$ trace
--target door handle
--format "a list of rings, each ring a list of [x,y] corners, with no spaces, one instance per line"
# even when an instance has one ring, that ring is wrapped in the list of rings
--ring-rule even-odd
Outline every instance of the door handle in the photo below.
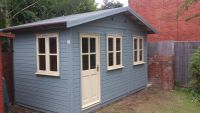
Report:
[[[97,68],[97,73],[99,70],[99,65],[97,65],[96,70]]]

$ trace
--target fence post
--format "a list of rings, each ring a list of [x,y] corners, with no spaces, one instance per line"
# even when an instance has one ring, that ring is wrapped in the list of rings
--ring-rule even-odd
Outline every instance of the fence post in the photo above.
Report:
[[[0,113],[4,113],[4,107],[3,94],[3,63],[2,56],[3,58],[2,47],[2,41],[0,41]]]

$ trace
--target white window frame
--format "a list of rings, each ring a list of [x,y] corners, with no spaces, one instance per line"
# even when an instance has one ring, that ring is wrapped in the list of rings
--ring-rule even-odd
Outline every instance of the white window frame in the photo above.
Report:
[[[60,56],[59,47],[59,38],[58,33],[49,33],[47,34],[36,34],[36,52],[37,66],[37,70],[35,74],[38,75],[56,76],[61,76],[59,75],[60,69],[60,58],[59,54]],[[57,47],[57,53],[54,54],[50,53],[49,40],[52,37],[56,37]],[[50,71],[50,55],[57,55],[57,71]],[[40,70],[39,67],[39,55],[45,55],[46,65],[46,70],[44,71],[45,70]],[[41,38],[45,38],[45,53],[43,54],[39,53],[39,49],[38,44],[39,46],[39,39]]]
[[[133,65],[138,65],[146,63],[144,61],[144,37],[140,36],[136,36],[138,37],[133,37]],[[140,39],[142,39],[142,49],[140,49],[140,41],[139,43]],[[135,39],[137,39],[137,49],[135,49]],[[137,61],[135,61],[135,51],[137,51]],[[142,51],[142,61],[140,61],[140,51]]]
[[[122,38],[123,40],[122,35],[116,35],[110,34],[108,35],[107,36],[107,70],[111,70],[118,69],[125,67],[123,65],[122,55],[123,57],[122,53],[123,55],[122,48],[123,50],[122,45]],[[109,50],[108,40],[109,38],[113,38],[113,51],[111,52]],[[120,65],[116,65],[117,61],[116,63],[116,56],[117,52],[121,52],[120,56],[121,54],[121,60],[120,58],[121,62],[120,60],[121,64]],[[114,59],[113,63],[113,66],[109,66],[109,53],[112,53],[114,54],[113,61]],[[121,47],[120,51],[116,51],[116,39],[119,38],[120,38],[121,43],[120,44],[120,49]]]

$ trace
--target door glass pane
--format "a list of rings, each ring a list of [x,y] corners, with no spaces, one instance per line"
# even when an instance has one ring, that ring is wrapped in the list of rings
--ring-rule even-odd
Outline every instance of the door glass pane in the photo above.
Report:
[[[94,38],[90,38],[90,52],[96,52],[96,39]]]
[[[45,38],[40,38],[38,39],[39,43],[38,45],[39,47],[39,53],[45,53]]]
[[[55,55],[50,55],[50,71],[57,71],[57,56]]]
[[[56,37],[51,37],[53,38],[49,38],[49,43],[50,53],[57,53],[57,41]]]
[[[142,45],[143,47],[143,40],[141,38],[139,41],[140,46],[139,44],[141,50],[142,49],[143,49]]]
[[[139,57],[140,56],[139,60],[142,61],[143,61],[143,51],[141,49],[140,53]]]
[[[39,70],[46,70],[46,60],[45,55],[39,55]]]
[[[114,63],[113,62],[114,58],[113,60],[113,53],[109,53],[109,59],[108,57],[109,62],[109,66],[113,66]]]
[[[108,43],[109,51],[113,51],[113,38],[109,38],[108,41]]]
[[[137,56],[138,54],[137,53],[139,52],[135,51],[134,52],[134,61],[137,62]]]
[[[93,54],[91,55],[90,56],[90,69],[95,69],[96,67],[96,56],[97,55]]]
[[[138,49],[137,48],[137,43],[138,45],[137,40],[138,39],[134,39],[134,50]]]
[[[117,38],[116,41],[116,50],[119,51],[121,50],[121,42],[120,38]]]
[[[83,55],[82,58],[82,69],[84,70],[88,70],[89,68],[89,60],[87,59],[89,59],[88,55]]]
[[[117,52],[116,57],[116,65],[120,65],[121,63],[121,52]]]
[[[88,53],[88,38],[82,38],[82,53]]]

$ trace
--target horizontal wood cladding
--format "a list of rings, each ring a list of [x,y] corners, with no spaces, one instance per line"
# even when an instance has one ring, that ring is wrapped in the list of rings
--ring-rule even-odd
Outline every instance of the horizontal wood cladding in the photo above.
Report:
[[[58,32],[60,41],[60,77],[57,78],[53,77],[37,76],[34,74],[36,71],[36,52],[35,48],[36,44],[36,40],[35,33],[30,32],[28,33],[22,33],[16,34],[16,38],[14,40],[14,68],[15,92],[16,102],[34,107],[41,109],[59,113],[84,113],[89,111],[82,111],[81,102],[81,82],[80,78],[81,74],[80,69],[80,33],[90,33],[99,35],[100,45],[100,60],[101,92],[101,101],[100,105],[108,102],[114,99],[145,86],[147,83],[147,63],[137,66],[133,66],[133,36],[144,36],[145,43],[144,46],[144,58],[146,63],[147,53],[146,33],[143,27],[137,23],[133,22],[125,15],[119,14],[92,22],[85,24],[66,30],[60,29],[62,30],[48,31],[49,32]],[[124,68],[110,71],[107,71],[106,38],[106,34],[117,34],[122,35],[122,51],[123,55],[122,60]]]
[[[74,94],[73,95],[73,99],[75,99],[73,105],[73,113],[79,113],[80,111],[81,105],[81,101],[80,74],[80,44],[76,44],[80,42],[80,33],[92,33],[99,34],[100,36],[99,41],[100,39],[100,65],[101,87],[101,101],[100,105],[126,94],[130,92],[146,85],[147,83],[147,64],[135,66],[133,66],[133,36],[145,36],[146,34],[143,30],[143,29],[139,24],[131,22],[125,15],[120,14],[90,23],[76,27],[72,29],[72,37],[73,35],[72,42],[72,48],[73,54],[72,52],[73,60],[73,76],[74,80],[73,89]],[[125,68],[108,71],[107,68],[107,57],[106,53],[107,51],[106,47],[107,43],[106,38],[107,34],[118,34],[122,35],[122,64]],[[146,63],[147,53],[147,49],[146,37],[145,39],[145,43],[144,47],[145,49],[145,53],[144,57]],[[127,23],[125,21],[126,19]]]
[[[15,100],[16,102],[22,104],[49,111],[54,112],[64,113],[69,111],[70,107],[69,102],[70,104],[70,96],[69,96],[71,92],[68,90],[68,86],[70,86],[68,83],[70,73],[70,65],[72,65],[68,63],[70,58],[68,56],[70,48],[67,44],[67,38],[69,38],[67,34],[67,31],[63,29],[60,30],[48,31],[42,33],[54,32],[52,33],[56,32],[59,34],[60,50],[60,63],[60,77],[36,76],[38,75],[35,74],[36,70],[36,35],[34,34],[38,34],[34,32],[22,33],[16,34],[16,38],[13,40],[14,44],[14,68]]]

